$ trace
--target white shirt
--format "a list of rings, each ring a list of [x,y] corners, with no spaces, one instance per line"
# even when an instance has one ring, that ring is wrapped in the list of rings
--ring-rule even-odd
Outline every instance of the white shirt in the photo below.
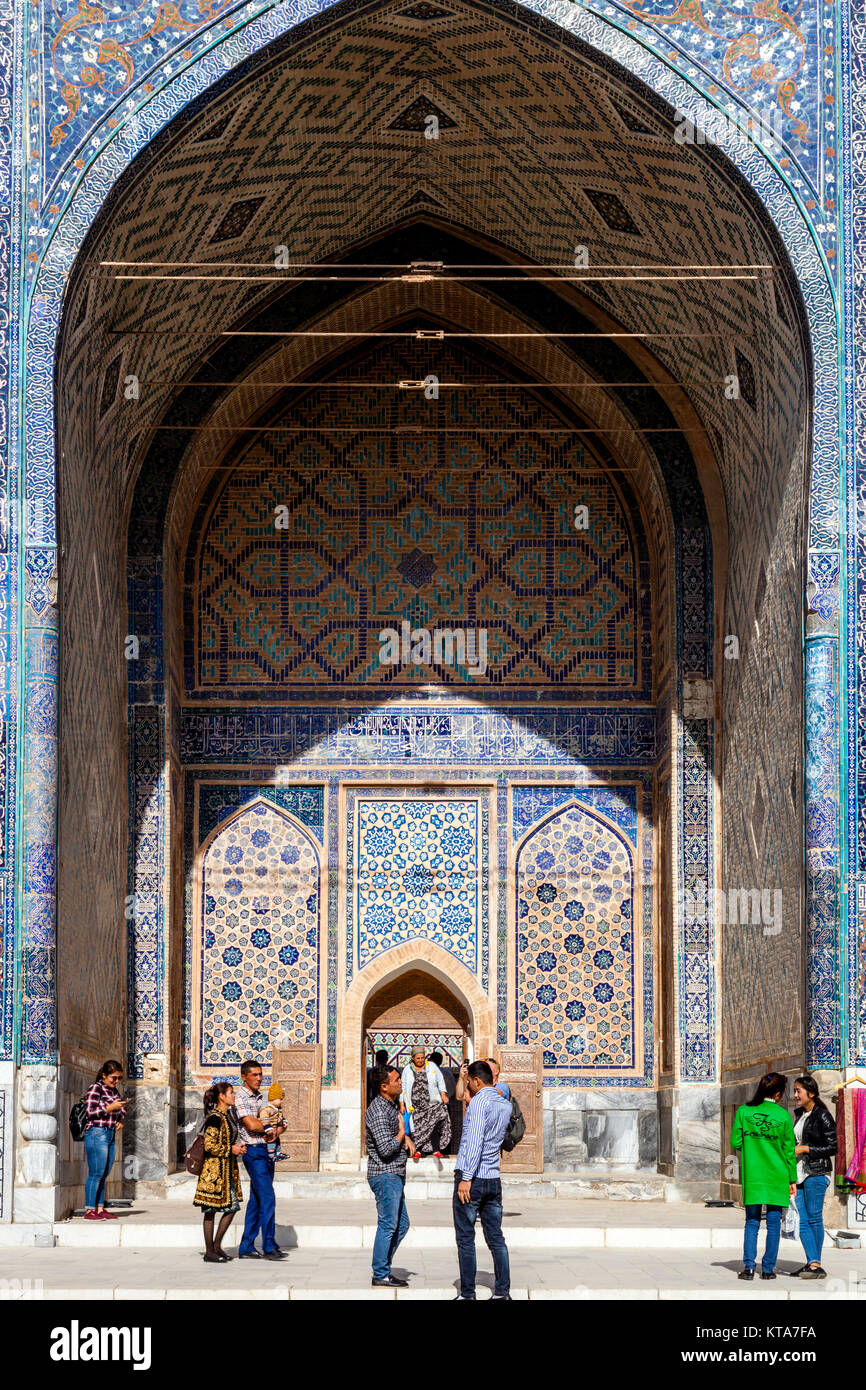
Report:
[[[803,1133],[808,1114],[804,1111],[798,1120],[794,1124],[795,1145],[801,1145],[803,1141]],[[804,1162],[805,1156],[797,1154],[797,1163],[796,1180],[798,1184],[805,1182],[807,1175]]]

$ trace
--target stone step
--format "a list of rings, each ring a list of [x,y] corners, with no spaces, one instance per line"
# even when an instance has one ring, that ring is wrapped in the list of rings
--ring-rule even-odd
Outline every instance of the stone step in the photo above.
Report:
[[[537,1173],[508,1173],[502,1178],[508,1189],[519,1190],[522,1197],[579,1199],[584,1198],[613,1199],[625,1201],[698,1201],[715,1194],[710,1183],[698,1191],[687,1190],[653,1171],[624,1171],[620,1174],[599,1173],[590,1169]],[[352,1200],[369,1199],[369,1189],[364,1171],[345,1170],[311,1173],[275,1173],[275,1192],[287,1199],[298,1198]],[[437,1199],[450,1201],[453,1184],[453,1161],[442,1159],[442,1169],[437,1171],[427,1159],[416,1169],[410,1168],[407,1174],[406,1199],[420,1200]],[[191,1202],[197,1179],[185,1172],[170,1174],[164,1185],[165,1199]]]
[[[742,1247],[742,1229],[703,1225],[690,1228],[659,1226],[533,1226],[505,1221],[508,1244],[515,1249],[547,1248],[552,1249],[738,1249]],[[95,1222],[74,1219],[53,1225],[56,1246],[68,1248],[192,1248],[202,1248],[200,1222]],[[347,1252],[372,1247],[376,1233],[376,1224],[328,1224],[305,1225],[293,1222],[277,1223],[276,1234],[278,1244],[285,1249],[339,1249]],[[413,1224],[404,1242],[405,1249],[417,1250],[454,1248],[454,1233],[451,1225],[426,1225],[416,1209]]]

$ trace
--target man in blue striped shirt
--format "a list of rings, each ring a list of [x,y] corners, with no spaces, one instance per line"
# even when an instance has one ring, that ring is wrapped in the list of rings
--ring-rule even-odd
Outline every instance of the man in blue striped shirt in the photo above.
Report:
[[[460,1276],[459,1300],[476,1300],[475,1223],[480,1218],[485,1241],[492,1254],[494,1263],[494,1299],[510,1300],[510,1273],[508,1252],[502,1232],[502,1201],[500,1171],[500,1152],[512,1114],[511,1104],[495,1089],[493,1073],[487,1062],[477,1061],[469,1064],[467,1083],[471,1098],[465,1115],[461,1141],[456,1161],[453,1212]]]

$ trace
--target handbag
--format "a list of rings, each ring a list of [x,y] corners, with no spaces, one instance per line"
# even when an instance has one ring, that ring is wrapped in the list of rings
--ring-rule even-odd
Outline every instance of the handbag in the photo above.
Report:
[[[187,1171],[194,1176],[200,1176],[204,1164],[205,1158],[204,1135],[200,1132],[184,1155],[184,1163]]]
[[[785,1239],[799,1239],[799,1210],[793,1201],[785,1211],[782,1224],[782,1237]]]

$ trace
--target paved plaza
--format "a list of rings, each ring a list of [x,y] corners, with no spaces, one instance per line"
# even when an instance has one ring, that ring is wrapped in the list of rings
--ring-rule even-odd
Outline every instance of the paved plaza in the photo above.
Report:
[[[140,1202],[117,1222],[84,1224],[81,1218],[17,1232],[29,1244],[0,1244],[0,1296],[7,1299],[31,1298],[110,1301],[136,1299],[178,1300],[263,1299],[314,1301],[348,1299],[446,1300],[456,1297],[457,1266],[449,1202],[417,1201],[409,1207],[413,1226],[395,1261],[394,1272],[410,1281],[407,1291],[370,1289],[370,1258],[374,1229],[372,1201],[280,1201],[277,1214],[277,1236],[289,1256],[282,1264],[234,1260],[223,1266],[205,1265],[201,1257],[199,1213],[177,1201]],[[735,1209],[708,1209],[696,1204],[603,1202],[526,1199],[506,1192],[504,1225],[511,1254],[514,1299],[812,1301],[866,1299],[866,1251],[825,1248],[826,1281],[803,1281],[792,1276],[804,1261],[799,1242],[783,1241],[775,1281],[744,1284],[735,1278],[741,1266],[742,1211]],[[488,1297],[492,1287],[492,1264],[479,1230],[479,1300]],[[226,1248],[235,1252],[241,1225],[237,1220]],[[57,1241],[53,1249],[32,1242],[52,1237]]]

